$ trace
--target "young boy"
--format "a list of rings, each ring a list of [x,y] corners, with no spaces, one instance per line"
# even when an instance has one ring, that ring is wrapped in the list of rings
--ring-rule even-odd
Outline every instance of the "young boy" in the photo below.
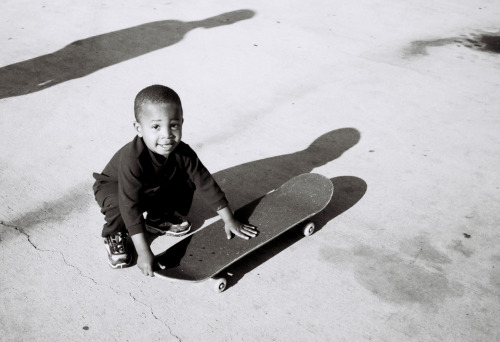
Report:
[[[228,240],[233,234],[245,239],[255,237],[257,232],[253,226],[242,223],[235,219],[222,190],[191,148],[182,141],[183,112],[180,99],[176,92],[166,86],[154,85],[141,90],[136,97],[134,105],[135,118],[134,127],[137,132],[137,136],[117,152],[100,174],[94,173],[95,182],[93,188],[96,200],[105,216],[105,223],[102,232],[108,254],[108,261],[111,267],[120,268],[130,266],[131,256],[127,251],[126,238],[130,235],[138,255],[137,265],[145,276],[153,276],[153,262],[154,256],[145,238],[145,231],[178,236],[186,234],[192,226],[184,217],[189,213],[195,188],[199,191],[207,202],[218,213],[225,223],[225,230]],[[146,220],[143,216],[147,212]]]

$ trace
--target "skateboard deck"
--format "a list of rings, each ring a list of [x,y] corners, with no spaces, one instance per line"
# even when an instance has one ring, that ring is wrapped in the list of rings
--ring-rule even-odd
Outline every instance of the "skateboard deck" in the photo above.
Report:
[[[327,178],[318,174],[309,173],[297,176],[289,180],[280,187],[261,198],[241,208],[235,212],[235,217],[242,222],[254,225],[258,231],[258,236],[247,240],[236,237],[228,240],[225,234],[223,221],[219,220],[180,241],[155,258],[155,275],[174,280],[198,282],[212,278],[214,290],[221,293],[225,288],[227,281],[223,278],[213,278],[229,266],[253,251],[295,226],[306,221],[311,217],[325,208],[331,200],[333,192],[333,183]],[[304,235],[310,235],[314,230],[314,223],[308,223],[304,228]]]

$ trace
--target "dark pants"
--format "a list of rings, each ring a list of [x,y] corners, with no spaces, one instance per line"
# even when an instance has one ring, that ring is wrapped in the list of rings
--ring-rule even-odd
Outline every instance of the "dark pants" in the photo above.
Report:
[[[171,214],[176,212],[184,217],[188,214],[191,207],[195,188],[193,183],[188,182],[180,185],[168,187],[169,189],[142,194],[140,199],[141,205],[141,210],[149,215],[157,217],[167,213]],[[118,184],[114,183],[96,184],[94,185],[95,199],[101,208],[101,212],[105,217],[105,223],[102,230],[102,237],[109,235],[114,235],[120,232],[126,232],[126,228],[119,209],[118,198]]]

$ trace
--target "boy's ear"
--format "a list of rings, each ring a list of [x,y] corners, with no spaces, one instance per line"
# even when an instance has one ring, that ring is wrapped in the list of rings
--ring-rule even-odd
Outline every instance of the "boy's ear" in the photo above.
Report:
[[[137,132],[138,136],[141,137],[143,136],[142,132],[142,128],[140,124],[136,121],[134,121],[133,124],[134,127]]]

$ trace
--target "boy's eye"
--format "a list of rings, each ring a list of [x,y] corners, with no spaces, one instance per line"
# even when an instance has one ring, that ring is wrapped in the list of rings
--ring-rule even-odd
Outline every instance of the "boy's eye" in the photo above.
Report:
[[[160,125],[154,124],[156,125],[152,125],[152,128],[156,130],[159,129]]]

